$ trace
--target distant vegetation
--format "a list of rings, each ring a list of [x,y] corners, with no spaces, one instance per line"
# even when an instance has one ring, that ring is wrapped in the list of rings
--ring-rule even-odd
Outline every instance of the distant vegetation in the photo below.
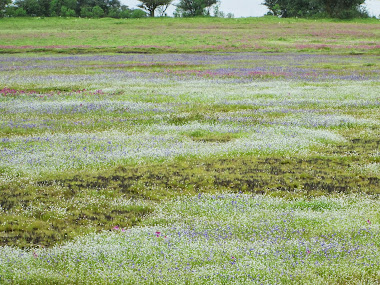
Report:
[[[73,17],[96,18],[106,17],[119,18],[137,18],[146,17],[146,13],[140,9],[131,9],[125,5],[121,5],[120,0],[51,0],[17,0],[13,2],[10,0],[1,0],[0,4],[0,16],[19,17],[27,16],[48,17],[55,17],[59,16],[64,17]]]
[[[10,0],[0,0],[0,17],[23,17],[27,16],[48,17],[72,17],[95,18],[107,17],[118,18],[140,18],[148,16],[152,17],[159,16],[167,16],[166,10],[173,2],[173,0],[139,0],[139,9],[131,9],[127,6],[121,4],[119,0],[18,0],[14,1]],[[314,0],[310,1],[306,0],[266,0],[261,4],[266,6],[269,10],[268,15],[273,15],[284,18],[291,17],[300,17],[339,18],[343,19],[368,17],[368,12],[360,5],[364,4],[365,0]],[[175,8],[174,17],[189,17],[206,16],[225,17],[232,18],[233,14],[220,11],[220,0],[179,0],[178,3],[174,3]]]
[[[313,1],[305,0],[265,0],[263,4],[269,9],[268,15],[273,15],[281,17],[325,17],[347,19],[361,17],[368,17],[368,12],[360,6],[364,4],[365,0],[311,0]]]

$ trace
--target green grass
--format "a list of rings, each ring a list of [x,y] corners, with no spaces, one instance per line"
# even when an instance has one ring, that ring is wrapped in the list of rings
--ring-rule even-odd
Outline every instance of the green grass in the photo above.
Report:
[[[82,53],[124,53],[133,52],[146,53],[179,52],[246,51],[289,51],[355,53],[378,53],[379,37],[379,19],[358,19],[347,21],[328,20],[280,19],[276,17],[257,18],[230,19],[210,18],[184,19],[170,18],[142,19],[116,19],[106,18],[102,19],[28,18],[6,18],[0,20],[0,52],[5,53],[29,52]]]

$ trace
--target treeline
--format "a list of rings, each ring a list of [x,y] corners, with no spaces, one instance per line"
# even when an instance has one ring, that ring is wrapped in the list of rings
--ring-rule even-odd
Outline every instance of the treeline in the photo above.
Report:
[[[0,0],[0,16],[19,17],[27,16],[48,17],[55,17],[59,16],[64,17],[74,17],[97,18],[103,17],[124,18],[136,18],[147,17],[146,12],[140,9],[131,9],[127,6],[121,4],[119,0],[18,0],[14,1],[8,0]]]
[[[0,16],[16,17],[25,16],[54,17],[58,16],[65,17],[74,17],[97,18],[103,17],[124,18],[139,18],[148,16],[152,17],[159,16],[166,16],[166,10],[172,4],[173,0],[139,0],[139,9],[131,9],[127,6],[121,4],[119,0],[18,0],[14,1],[10,0],[0,0]],[[264,0],[263,4],[269,9],[268,15],[272,15],[280,17],[302,17],[306,18],[313,17],[349,18],[368,17],[368,12],[361,6],[366,0]],[[210,16],[213,8],[213,16],[220,17],[234,17],[231,13],[226,15],[219,10],[220,4],[220,0],[180,0],[175,4],[176,8],[174,15],[176,17]]]
[[[282,17],[300,17],[304,18],[315,17],[325,17],[346,19],[353,18],[364,18],[369,17],[368,12],[360,5],[364,4],[365,0],[265,0],[263,4],[269,9],[268,15],[272,15]]]
[[[18,0],[14,1],[10,0],[0,0],[0,16],[17,17],[31,16],[44,17],[73,17],[96,18],[104,17],[121,18],[139,18],[148,16],[152,17],[157,16],[167,16],[166,11],[168,7],[172,4],[173,0],[139,0],[140,4],[137,6],[142,9],[131,9],[127,6],[121,4],[119,0]],[[230,13],[226,15],[219,10],[220,0],[180,0],[176,5],[176,10],[173,16],[178,17],[210,16],[210,11],[213,7],[213,16],[220,17],[234,17]]]

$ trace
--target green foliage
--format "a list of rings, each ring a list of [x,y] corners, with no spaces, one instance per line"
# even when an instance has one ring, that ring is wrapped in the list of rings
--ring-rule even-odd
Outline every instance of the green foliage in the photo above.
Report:
[[[145,17],[145,15],[139,11],[134,12],[126,6],[122,5],[119,0],[45,0],[16,0],[13,7],[10,0],[0,0],[0,17],[6,16],[22,16],[25,14],[20,10],[16,13],[18,8],[25,10],[27,16],[38,16],[42,17],[55,16],[62,16],[66,17],[79,16],[88,18],[93,17],[98,18],[106,16],[114,18],[134,18]],[[270,10],[269,15],[281,16],[285,18],[290,17],[322,17],[327,16],[340,19],[359,17],[368,17],[367,11],[360,6],[364,0],[300,0],[265,0],[263,4]],[[219,10],[218,0],[180,0],[173,16],[180,17],[210,16],[210,11],[214,6],[214,17],[225,17],[226,15]],[[155,17],[157,10],[160,16],[165,16],[167,8],[171,4],[173,0],[140,0],[138,7],[147,11],[150,17]],[[232,18],[232,14],[228,12],[227,17]]]
[[[146,16],[144,12],[138,9],[135,11],[130,9],[125,5],[121,5],[120,0],[51,0],[53,1],[45,0],[19,0],[15,1],[14,5],[10,6],[10,0],[0,0],[0,17],[6,15],[12,17],[31,16],[52,17],[56,17],[60,16],[65,17],[73,17],[78,16],[86,18],[100,18],[106,16],[114,18],[140,18]]]
[[[118,9],[110,9],[108,15],[108,17],[115,18],[120,18],[121,11]]]
[[[127,6],[123,5],[121,7],[117,8],[111,8],[108,12],[107,16],[113,18],[131,18],[131,16],[134,10],[133,9],[129,9]],[[140,17],[145,17],[146,15],[145,14]]]
[[[102,8],[100,6],[96,6],[92,8],[92,13],[94,18],[99,18],[104,16],[104,12]]]
[[[269,15],[280,16],[285,18],[288,17],[308,17],[316,15],[322,12],[321,5],[318,0],[310,0],[312,1],[304,0],[290,0],[292,1],[284,0],[266,0],[263,4],[270,10]]]
[[[90,7],[82,7],[80,10],[80,16],[84,18],[90,18],[94,17],[92,10],[92,8]]]
[[[7,6],[13,2],[10,0],[0,0],[0,18],[4,16],[6,13],[6,8],[9,7]]]
[[[15,3],[16,6],[25,10],[28,15],[33,16],[41,16],[41,12],[42,12],[40,8],[41,8],[38,2],[38,0],[17,0]]]
[[[69,9],[65,6],[62,6],[61,8],[60,15],[66,17],[75,17],[76,15],[74,10],[73,9]]]
[[[131,18],[132,10],[128,9],[124,9],[120,11],[118,15],[115,11],[115,15],[117,15],[117,18]]]
[[[99,6],[96,6],[92,8],[90,7],[85,7],[81,8],[80,13],[81,17],[88,18],[100,18],[106,15],[103,9]],[[117,13],[116,15],[118,15]]]
[[[77,5],[77,6],[79,10],[84,7],[88,7],[93,8],[97,6],[98,6],[102,9],[105,14],[108,14],[109,10],[112,9],[118,9],[122,6],[121,5],[119,0],[109,0],[111,1],[105,0],[78,0]]]
[[[324,10],[330,17],[335,18],[347,19],[357,17],[368,17],[368,15],[366,11],[360,9],[360,5],[364,3],[366,1],[362,0],[319,0],[323,6]]]
[[[328,16],[334,18],[350,18],[368,16],[367,12],[360,9],[360,5],[364,3],[364,0],[313,0],[309,1],[303,0],[265,0],[263,4],[270,10],[269,15],[281,16],[285,18],[288,17],[305,17]]]
[[[32,16],[49,16],[49,11],[50,1],[46,0],[17,0],[15,3],[17,7],[23,8],[27,13],[27,15]]]
[[[22,8],[12,7],[8,7],[6,10],[6,15],[10,16],[11,17],[25,17],[27,16],[27,12]]]
[[[130,18],[142,18],[146,17],[146,13],[143,10],[139,9],[133,9],[130,14]]]
[[[216,0],[180,0],[180,2],[175,6],[177,6],[175,14],[175,16],[180,17],[188,17],[205,16],[209,16],[210,14],[210,10],[212,6],[218,3],[218,1]]]
[[[154,18],[156,9],[161,8],[163,8],[162,9],[161,13],[165,13],[166,10],[170,4],[171,4],[172,0],[140,0],[138,1],[142,3],[137,6],[149,12],[149,16]]]
[[[76,0],[52,0],[50,4],[50,16],[57,16],[72,17],[77,16],[75,12],[77,3]]]

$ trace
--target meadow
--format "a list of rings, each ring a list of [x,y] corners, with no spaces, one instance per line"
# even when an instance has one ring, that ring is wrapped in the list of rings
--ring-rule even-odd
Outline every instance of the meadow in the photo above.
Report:
[[[0,282],[7,284],[373,284],[380,282],[379,204],[380,182],[380,105],[379,20],[346,21],[263,18],[253,19],[134,19],[1,19],[0,24],[0,228]]]
[[[294,52],[347,53],[345,54],[370,53],[379,54],[379,19],[354,19],[350,21],[344,21],[328,19],[281,19],[273,17],[226,19],[216,18],[195,18],[116,19],[107,18],[101,19],[69,18],[38,18],[5,18],[1,20],[0,39],[0,53],[16,53],[39,52],[62,53],[156,53],[231,52],[250,51],[281,52],[285,51]]]

